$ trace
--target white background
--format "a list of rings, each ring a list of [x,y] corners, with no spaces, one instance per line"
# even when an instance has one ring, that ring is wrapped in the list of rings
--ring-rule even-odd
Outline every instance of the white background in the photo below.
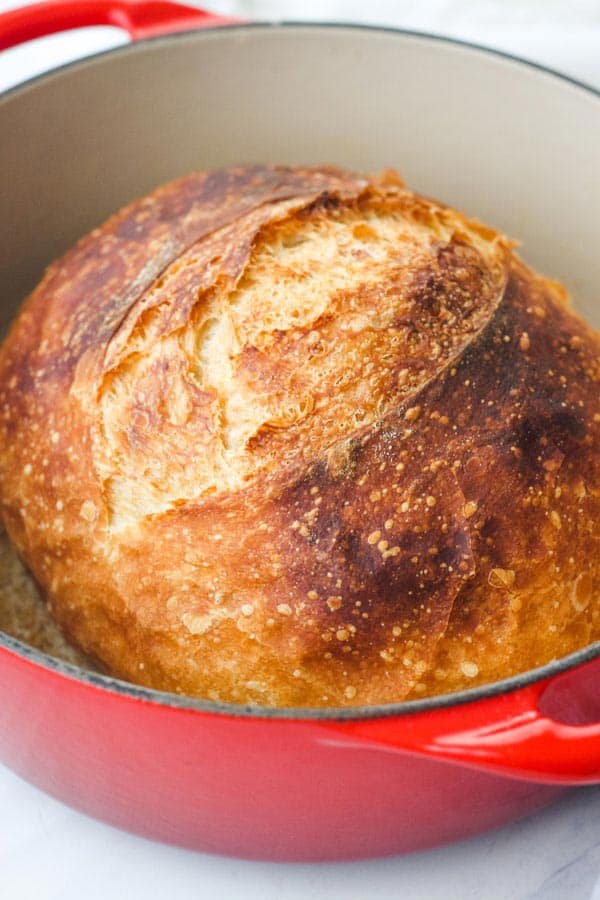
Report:
[[[366,900],[372,898],[414,900],[600,900],[600,787],[575,791],[544,812],[528,820],[474,840],[409,857],[350,864],[310,865],[270,865],[206,856],[146,842],[85,818],[35,790],[0,766],[0,900],[120,900],[145,900],[222,898],[226,900]],[[285,2],[216,0],[210,4],[212,10],[259,19],[314,19],[377,23],[458,36],[519,54],[563,71],[600,88],[600,0],[423,0],[343,2]],[[61,62],[126,41],[114,28],[80,30],[0,55],[0,90]],[[16,4],[0,0],[0,11]]]

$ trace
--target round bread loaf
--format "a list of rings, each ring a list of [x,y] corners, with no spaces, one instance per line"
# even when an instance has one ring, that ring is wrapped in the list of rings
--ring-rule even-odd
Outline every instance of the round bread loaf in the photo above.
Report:
[[[238,703],[329,706],[383,703],[473,686],[538,666],[600,638],[600,339],[568,306],[563,288],[531,272],[515,255],[511,241],[457,212],[407,190],[395,172],[368,178],[337,169],[256,166],[189,175],[137,201],[86,237],[49,270],[23,308],[0,352],[0,468],[2,513],[8,532],[68,637],[118,676],[161,689]]]

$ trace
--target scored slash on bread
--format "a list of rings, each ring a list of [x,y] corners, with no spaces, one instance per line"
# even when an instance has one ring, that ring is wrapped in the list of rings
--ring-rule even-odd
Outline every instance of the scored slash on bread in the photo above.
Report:
[[[0,487],[5,526],[67,635],[116,675],[155,687],[228,701],[272,705],[348,705],[388,702],[461,688],[529,669],[600,638],[600,340],[567,306],[559,286],[526,269],[505,237],[432,200],[411,193],[392,171],[370,179],[333,168],[253,167],[187,176],[134,203],[82,240],[50,269],[25,305],[0,352]]]

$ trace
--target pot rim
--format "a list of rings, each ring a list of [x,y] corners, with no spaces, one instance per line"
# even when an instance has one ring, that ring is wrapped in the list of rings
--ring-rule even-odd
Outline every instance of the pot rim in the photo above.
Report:
[[[396,717],[447,709],[508,694],[569,671],[600,657],[600,640],[576,652],[542,666],[505,679],[465,690],[426,698],[379,705],[348,707],[271,707],[228,703],[155,690],[83,668],[56,658],[0,630],[0,648],[32,665],[82,684],[135,700],[176,709],[241,718],[285,720],[341,721]],[[247,30],[265,30],[270,32],[300,28],[309,30],[338,29],[381,33],[442,43],[500,59],[575,87],[594,99],[600,100],[600,89],[539,63],[524,59],[514,54],[469,41],[438,34],[386,26],[330,21],[268,21],[242,23],[191,29],[147,38],[115,47],[60,65],[0,92],[0,103],[32,88],[44,80],[110,56],[142,51],[147,44],[187,38]]]
[[[138,39],[58,65],[0,92],[0,103],[9,98],[35,86],[40,82],[71,69],[75,69],[109,56],[126,54],[143,50],[149,44],[200,36],[209,38],[213,35],[251,30],[273,32],[279,30],[286,31],[295,29],[364,31],[370,33],[381,33],[452,45],[468,51],[476,51],[484,56],[491,56],[560,81],[578,89],[596,99],[600,99],[600,88],[546,65],[497,48],[487,46],[477,42],[436,33],[383,25],[338,21],[266,20],[199,27]]]
[[[77,682],[134,700],[143,701],[160,706],[231,717],[279,720],[350,721],[397,717],[453,708],[509,694],[576,669],[600,657],[600,641],[595,642],[571,654],[536,668],[499,681],[490,682],[477,687],[415,700],[406,700],[393,703],[346,707],[276,707],[229,703],[153,689],[84,668],[57,658],[5,633],[0,630],[0,652],[3,650],[37,667]]]

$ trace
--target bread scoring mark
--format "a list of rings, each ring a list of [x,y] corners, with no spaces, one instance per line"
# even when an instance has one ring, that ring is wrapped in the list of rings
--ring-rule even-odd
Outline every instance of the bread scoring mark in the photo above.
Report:
[[[484,243],[474,231],[472,247],[461,243],[467,225],[461,222],[461,242],[454,239],[456,223],[446,212],[410,195],[372,195],[349,201],[328,195],[297,211],[292,200],[253,212],[231,237],[228,227],[212,234],[171,265],[139,307],[137,323],[129,323],[127,345],[118,334],[119,353],[104,376],[99,396],[102,429],[96,455],[111,513],[111,527],[118,530],[187,501],[242,488],[277,463],[284,471],[328,452],[339,464],[354,435],[385,417],[394,406],[412,394],[470,339],[500,295],[503,283],[502,242]],[[406,411],[407,421],[415,421],[417,406]],[[441,297],[441,283],[448,284],[447,302]]]

